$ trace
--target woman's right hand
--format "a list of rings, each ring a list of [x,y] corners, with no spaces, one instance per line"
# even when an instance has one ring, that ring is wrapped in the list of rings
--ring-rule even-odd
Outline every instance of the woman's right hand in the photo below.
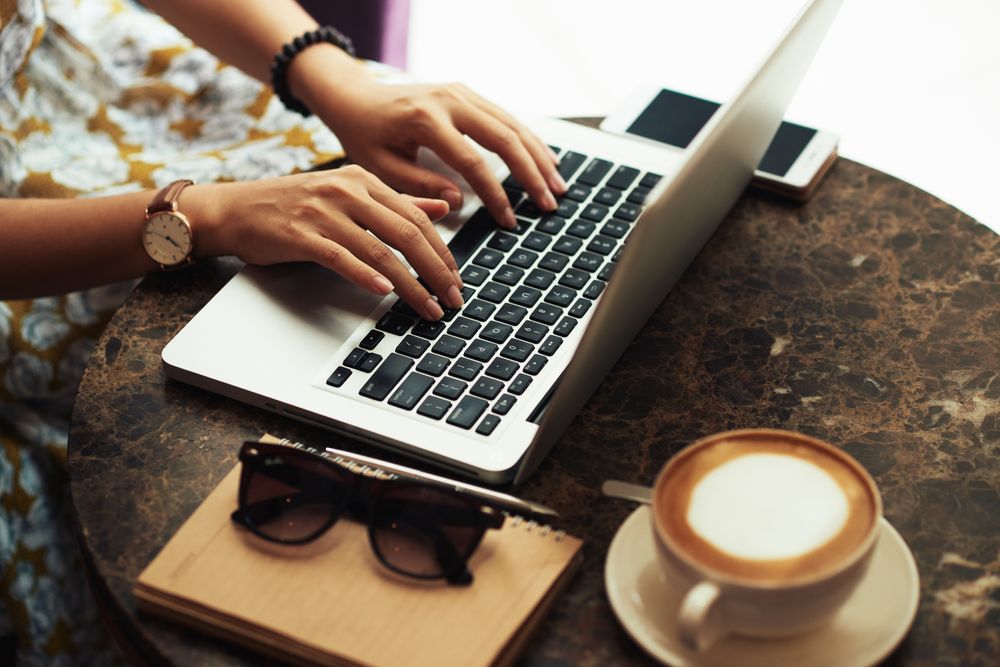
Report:
[[[235,255],[247,263],[262,265],[294,261],[312,261],[377,294],[386,295],[393,290],[420,315],[432,321],[443,316],[442,306],[459,309],[463,304],[460,292],[462,283],[455,260],[431,222],[448,213],[447,202],[400,195],[362,167],[348,166],[333,170],[306,173],[248,182],[195,185],[187,188],[182,199],[182,209],[190,212],[197,256]],[[401,252],[437,298],[436,300],[391,250]]]

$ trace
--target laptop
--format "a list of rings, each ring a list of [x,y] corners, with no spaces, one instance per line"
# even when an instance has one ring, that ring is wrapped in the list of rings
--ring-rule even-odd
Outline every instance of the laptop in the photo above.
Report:
[[[490,485],[524,481],[535,469],[740,196],[772,138],[795,91],[840,6],[842,0],[809,0],[743,88],[711,118],[683,152],[553,119],[528,119],[527,124],[560,155],[560,171],[570,187],[555,213],[545,215],[530,203],[499,159],[491,155],[492,165],[513,203],[520,226],[513,232],[499,228],[469,190],[464,207],[437,225],[458,262],[465,284],[463,309],[448,311],[442,322],[425,322],[393,295],[381,299],[354,286],[333,273],[310,263],[244,267],[168,344],[161,355],[167,376],[305,422],[339,432]],[[448,169],[426,150],[421,157],[447,173]]]

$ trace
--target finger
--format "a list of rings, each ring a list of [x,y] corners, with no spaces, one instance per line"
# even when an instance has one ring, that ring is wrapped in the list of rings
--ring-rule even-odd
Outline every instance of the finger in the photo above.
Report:
[[[377,160],[379,175],[383,181],[400,191],[413,195],[444,200],[451,210],[458,210],[462,207],[463,199],[460,188],[448,178],[418,166],[413,162],[397,154],[386,151]]]
[[[451,209],[447,202],[443,200],[430,198],[416,197],[409,195],[402,195],[428,215],[432,222],[437,222],[448,214]]]
[[[368,208],[361,214],[362,220],[377,220],[376,226],[368,226],[370,230],[385,243],[400,250],[420,276],[449,308],[461,308],[464,304],[455,277],[458,272],[458,265],[427,215],[410,201],[399,195],[383,183],[374,182],[368,186],[372,199],[371,203],[359,203]]]
[[[319,235],[310,236],[306,249],[307,259],[335,272],[351,282],[380,296],[384,296],[393,291],[394,286],[384,275],[359,260],[345,248],[337,243]]]
[[[538,206],[544,210],[554,210],[557,205],[549,185],[528,149],[517,132],[485,112],[475,107],[468,107],[456,113],[456,127],[468,135],[486,148],[498,154],[510,168],[512,174],[521,182],[525,189]]]

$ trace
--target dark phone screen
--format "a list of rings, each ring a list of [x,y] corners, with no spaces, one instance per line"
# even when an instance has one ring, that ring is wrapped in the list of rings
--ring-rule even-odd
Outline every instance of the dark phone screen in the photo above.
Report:
[[[720,106],[720,104],[666,89],[660,91],[652,101],[628,128],[627,132],[641,136],[683,149],[687,147],[692,140]],[[784,176],[815,134],[817,130],[786,122],[782,122],[775,136],[762,159],[758,169],[779,176]]]

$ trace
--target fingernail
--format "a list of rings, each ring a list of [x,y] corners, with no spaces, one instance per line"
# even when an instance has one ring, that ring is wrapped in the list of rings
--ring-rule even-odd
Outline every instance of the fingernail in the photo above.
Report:
[[[371,283],[377,293],[384,295],[386,295],[393,291],[394,287],[390,281],[380,274],[376,274],[372,279]]]
[[[425,303],[425,315],[428,320],[439,320],[444,314],[442,309],[435,299],[429,297]]]
[[[461,308],[464,304],[464,300],[463,300],[459,290],[455,285],[449,287],[447,294],[449,302],[452,308]]]
[[[563,194],[568,190],[568,186],[564,179],[561,176],[557,170],[550,173],[549,182],[550,186],[557,194]]]
[[[453,189],[442,189],[439,194],[439,198],[447,202],[451,211],[455,211],[461,208],[462,204],[462,197],[461,193]]]
[[[557,208],[557,204],[555,198],[551,192],[546,191],[542,199],[542,203],[543,207],[547,210],[553,210]]]
[[[517,226],[517,222],[513,212],[512,208],[508,206],[504,210],[502,214],[502,218],[501,222],[503,226],[513,229]]]
[[[455,279],[455,283],[460,290],[464,286],[464,282],[461,277],[458,271],[453,269],[452,272],[453,278]]]

